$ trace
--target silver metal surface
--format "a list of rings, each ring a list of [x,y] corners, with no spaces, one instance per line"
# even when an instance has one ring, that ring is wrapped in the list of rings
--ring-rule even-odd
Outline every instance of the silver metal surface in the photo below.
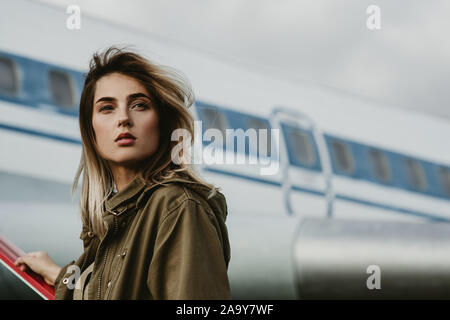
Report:
[[[305,219],[297,230],[294,248],[294,259],[296,267],[296,283],[300,299],[414,299],[418,298],[429,299],[450,299],[450,223],[410,223],[367,221],[325,220]]]

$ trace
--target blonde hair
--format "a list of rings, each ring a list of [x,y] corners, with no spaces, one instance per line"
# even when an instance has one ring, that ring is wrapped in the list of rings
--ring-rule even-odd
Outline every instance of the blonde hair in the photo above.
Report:
[[[210,197],[214,195],[217,188],[199,178],[192,167],[185,163],[175,164],[171,158],[172,150],[178,141],[171,141],[171,134],[175,129],[182,128],[188,130],[193,140],[194,134],[193,118],[187,109],[194,103],[194,95],[188,81],[173,69],[154,64],[138,54],[115,47],[110,47],[102,53],[95,53],[90,63],[90,68],[86,77],[80,101],[79,118],[82,146],[82,153],[78,169],[72,187],[72,197],[76,191],[80,177],[83,175],[79,202],[83,225],[87,225],[97,235],[101,237],[106,233],[106,226],[102,216],[105,202],[113,192],[114,184],[114,179],[107,161],[100,157],[96,147],[94,130],[92,124],[93,105],[96,83],[101,77],[113,73],[120,73],[132,77],[141,83],[147,90],[155,105],[159,120],[160,139],[158,149],[143,165],[139,172],[140,176],[149,184],[159,184],[173,177],[177,177],[188,183],[199,183],[210,189]]]

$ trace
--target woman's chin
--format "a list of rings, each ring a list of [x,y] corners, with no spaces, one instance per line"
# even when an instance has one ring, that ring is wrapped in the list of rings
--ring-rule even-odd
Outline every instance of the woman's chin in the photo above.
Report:
[[[135,157],[130,156],[128,157],[118,157],[109,159],[110,164],[115,165],[113,166],[118,166],[131,167],[136,166],[140,163],[142,159]]]

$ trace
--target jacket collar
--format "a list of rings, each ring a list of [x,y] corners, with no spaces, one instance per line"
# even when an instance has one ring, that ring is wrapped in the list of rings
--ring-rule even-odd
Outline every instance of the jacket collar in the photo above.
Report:
[[[126,210],[135,206],[139,208],[141,207],[142,203],[146,197],[144,196],[150,191],[154,189],[159,186],[175,182],[183,182],[184,180],[177,178],[171,178],[167,180],[160,184],[153,184],[149,185],[142,177],[138,176],[133,180],[122,190],[116,193],[106,200],[105,205],[105,209],[103,216],[108,215],[106,214],[111,213],[115,215],[119,215]]]
[[[109,197],[105,203],[105,207],[106,211],[105,214],[108,212],[118,215],[128,208],[132,206],[136,205],[137,201],[132,201],[142,190],[146,188],[147,184],[142,177],[138,176],[133,180],[121,191],[116,193]]]

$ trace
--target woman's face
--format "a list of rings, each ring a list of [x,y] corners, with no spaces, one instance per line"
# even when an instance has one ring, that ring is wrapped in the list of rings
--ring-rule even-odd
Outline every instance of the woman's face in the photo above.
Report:
[[[140,82],[133,78],[119,73],[114,73],[101,77],[97,82],[94,97],[92,123],[96,138],[97,148],[102,158],[114,165],[132,166],[152,155],[158,149],[159,139],[158,114],[155,108],[146,89]],[[117,140],[118,136],[123,133],[130,133],[136,139],[123,139]]]

